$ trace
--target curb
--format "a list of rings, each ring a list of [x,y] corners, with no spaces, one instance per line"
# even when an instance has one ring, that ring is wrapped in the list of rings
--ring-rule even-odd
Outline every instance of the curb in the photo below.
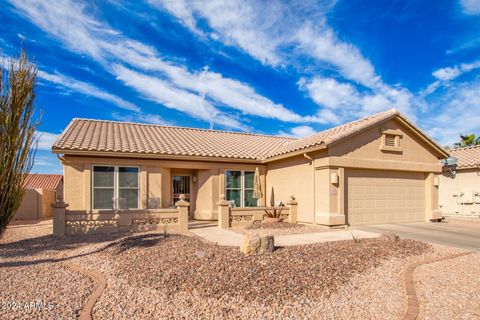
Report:
[[[456,258],[468,255],[474,252],[467,252],[463,253],[452,255],[437,259],[429,259],[425,261],[418,262],[410,264],[407,268],[404,273],[404,281],[406,289],[407,297],[407,309],[404,315],[403,320],[413,320],[417,319],[419,311],[419,303],[415,287],[414,278],[414,273],[417,267],[424,265],[442,261]]]

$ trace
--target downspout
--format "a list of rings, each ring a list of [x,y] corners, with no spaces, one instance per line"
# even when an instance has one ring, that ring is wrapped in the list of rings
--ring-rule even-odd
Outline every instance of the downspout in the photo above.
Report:
[[[303,153],[303,156],[311,162],[310,164],[314,163],[313,162],[313,158],[306,153]]]
[[[315,166],[313,165],[314,159],[306,153],[303,153],[303,157],[309,160],[312,167],[312,172],[313,198],[313,223],[315,226],[316,222],[316,214],[315,216],[316,208],[316,195],[315,172]]]

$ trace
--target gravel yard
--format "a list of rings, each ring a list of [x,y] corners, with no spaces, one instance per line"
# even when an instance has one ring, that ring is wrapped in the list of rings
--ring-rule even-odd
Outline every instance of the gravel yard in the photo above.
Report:
[[[427,244],[410,240],[390,241],[383,239],[363,240],[359,243],[345,241],[277,249],[273,254],[264,256],[244,256],[235,248],[212,245],[193,237],[171,236],[165,239],[159,234],[137,235],[126,241],[122,241],[97,254],[84,257],[82,264],[86,267],[99,270],[106,275],[109,286],[95,306],[94,315],[100,319],[114,314],[121,318],[139,317],[146,318],[170,317],[231,319],[236,318],[251,319],[255,318],[270,319],[275,317],[288,318],[389,318],[394,319],[400,317],[404,310],[404,294],[400,274],[410,261],[440,253]],[[376,301],[378,305],[372,305],[372,301]]]
[[[416,269],[415,274],[416,287],[420,303],[420,319],[480,319],[480,279],[478,275],[480,274],[480,254],[476,253],[461,257],[421,266]]]
[[[231,228],[232,231],[243,234],[247,233],[252,235],[256,234],[261,235],[271,235],[275,236],[280,235],[303,234],[307,233],[328,232],[334,231],[337,229],[331,229],[327,227],[318,225],[310,225],[296,224],[284,222],[279,223],[258,223],[251,225],[243,227],[237,227]],[[341,230],[346,230],[342,228]]]
[[[81,238],[60,241],[52,237],[52,231],[51,220],[39,223],[22,225],[15,225],[7,229],[6,235],[0,242],[0,319],[75,319],[91,293],[95,285],[91,279],[82,275],[73,272],[60,260],[62,255],[69,253],[71,249],[89,243],[90,239],[84,243]]]
[[[0,318],[75,319],[96,285],[92,280],[71,270],[66,264],[74,264],[83,268],[102,273],[107,279],[107,287],[95,305],[93,313],[95,319],[167,318],[254,319],[286,318],[291,319],[315,318],[320,319],[400,319],[407,305],[402,274],[408,264],[427,258],[438,257],[460,252],[456,249],[434,246],[411,240],[394,241],[385,238],[332,242],[276,249],[271,255],[257,256],[244,256],[237,248],[220,246],[205,242],[195,236],[164,235],[157,233],[145,233],[126,236],[120,234],[107,236],[95,235],[69,237],[59,240],[51,237],[51,225],[43,224],[10,227],[0,245],[0,289],[2,302],[15,301],[23,303],[38,300],[57,304],[50,310],[39,311],[0,309]],[[458,274],[465,273],[465,268],[478,275],[479,270],[473,270],[471,265],[479,265],[480,255],[472,255],[426,266],[439,269],[429,272],[419,268],[418,275],[424,282],[419,295],[421,304],[426,301],[424,314],[429,318],[444,318],[450,308],[445,302],[445,309],[436,309],[439,296],[449,288],[455,278],[446,276],[440,285],[434,273],[455,269]],[[478,301],[478,297],[468,292],[467,278],[455,292],[464,302],[468,294]],[[480,286],[477,280],[469,282],[477,293]],[[462,305],[470,308],[474,305],[466,303]],[[460,303],[452,301],[453,308]]]

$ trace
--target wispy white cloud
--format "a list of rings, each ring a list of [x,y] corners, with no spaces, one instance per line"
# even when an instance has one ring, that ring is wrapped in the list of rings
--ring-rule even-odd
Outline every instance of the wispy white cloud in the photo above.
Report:
[[[211,121],[228,127],[240,129],[246,129],[246,127],[237,120],[227,117],[203,98],[199,96],[177,88],[166,82],[156,77],[137,72],[119,65],[114,65],[112,68],[118,79],[122,81],[127,85],[133,88],[152,101],[162,104],[169,108],[175,109],[202,120]]]
[[[288,132],[280,131],[277,135],[283,136],[297,138],[302,138],[316,133],[316,132],[312,127],[304,125],[300,126],[298,126],[291,128]]]
[[[331,65],[335,68],[345,77],[370,87],[378,85],[380,80],[369,60],[365,58],[355,46],[340,40],[333,30],[327,25],[325,16],[329,8],[333,5],[334,1],[299,1],[292,3],[277,1],[264,2],[235,0],[229,1],[214,1],[202,2],[191,0],[176,0],[174,6],[170,0],[150,1],[175,16],[188,28],[196,33],[201,32],[197,25],[200,19],[206,20],[211,30],[209,34],[211,38],[218,39],[228,45],[232,45],[240,48],[263,63],[275,66],[290,64],[296,55],[305,55]]]
[[[480,14],[480,0],[460,0],[461,5],[465,14],[474,15]]]
[[[445,90],[447,91],[431,100],[431,108],[435,110],[434,115],[424,119],[425,125],[429,133],[443,145],[450,145],[457,141],[460,133],[480,133],[480,114],[479,110],[480,102],[480,80],[475,81],[470,83],[453,84]]]
[[[111,114],[113,118],[120,121],[129,122],[143,123],[161,125],[170,125],[173,123],[169,121],[156,114],[143,113],[141,112],[139,113],[133,113],[135,114],[130,113],[126,114],[114,113]]]
[[[450,67],[446,67],[435,70],[432,74],[436,79],[435,81],[431,83],[419,93],[419,97],[423,98],[432,94],[438,89],[446,87],[457,87],[451,83],[455,81],[464,74],[480,68],[480,61],[475,61],[470,63],[464,63]]]
[[[165,106],[204,120],[236,128],[245,128],[236,119],[218,111],[217,106],[235,109],[243,114],[296,122],[305,122],[318,121],[313,117],[303,117],[261,95],[251,86],[234,79],[224,77],[220,73],[206,70],[195,72],[189,71],[186,66],[172,63],[160,57],[154,48],[125,36],[94,17],[91,11],[85,5],[63,0],[55,4],[45,0],[20,1],[12,0],[16,8],[43,29],[58,39],[66,46],[76,52],[88,55],[103,65],[121,81],[144,95],[148,93],[148,98]],[[177,12],[187,26],[193,27],[193,16],[189,17],[188,7],[179,2],[169,4],[171,10]],[[129,70],[133,72],[132,66],[142,71],[135,71],[135,81],[128,79],[124,76]],[[160,85],[166,91],[148,89],[152,83]],[[140,81],[145,81],[145,88]],[[153,75],[152,72],[161,72]]]
[[[313,79],[306,79],[302,78],[298,83],[300,88],[308,93],[312,100],[325,109],[320,109],[319,118],[326,118],[335,123],[339,123],[351,119],[383,111],[387,109],[396,108],[400,110],[405,114],[415,119],[415,112],[412,106],[414,97],[409,91],[402,88],[394,88],[387,86],[383,86],[373,91],[369,90],[359,92],[356,87],[349,83],[343,83],[331,78],[314,77]]]
[[[59,160],[57,159],[56,155],[49,153],[44,152],[40,153],[37,152],[34,159],[34,165],[30,173],[55,173],[62,174],[63,170]]]
[[[54,133],[47,132],[41,131],[37,131],[38,142],[37,147],[38,150],[51,150],[53,144],[56,140],[59,135]]]
[[[213,0],[206,3],[192,0],[180,0],[173,6],[170,0],[152,0],[155,6],[172,14],[186,27],[197,34],[202,32],[211,38],[221,40],[224,44],[237,47],[263,63],[274,67],[291,65],[306,58],[319,62],[322,67],[334,70],[333,75],[328,78],[319,75],[309,76],[310,71],[299,68],[299,72],[304,74],[299,83],[300,88],[307,91],[312,100],[320,106],[315,116],[307,117],[311,122],[326,123],[339,123],[357,116],[392,108],[398,108],[410,116],[415,116],[413,94],[404,87],[397,85],[392,86],[385,84],[371,63],[356,46],[341,39],[328,24],[326,17],[329,9],[334,5],[336,1],[298,1],[291,3],[276,1],[263,2],[234,0],[230,1]],[[306,118],[292,117],[299,122],[305,121]]]
[[[366,59],[356,47],[346,42],[340,41],[332,29],[326,26],[320,28],[313,23],[307,23],[299,31],[296,38],[302,51],[319,60],[331,64],[337,68],[342,76],[370,88],[375,88],[382,85],[382,81],[375,71],[373,66],[370,61]]]
[[[59,73],[52,74],[43,71],[39,71],[38,76],[42,79],[54,85],[65,89],[72,90],[76,92],[102,100],[109,102],[113,105],[124,109],[132,111],[139,112],[140,110],[136,105],[108,92],[93,85],[88,83],[77,80]]]
[[[474,61],[476,62],[468,63],[462,63],[462,64],[451,67],[447,67],[439,69],[433,72],[432,75],[439,80],[446,81],[454,80],[465,73],[469,72],[476,69],[480,68],[480,61]]]

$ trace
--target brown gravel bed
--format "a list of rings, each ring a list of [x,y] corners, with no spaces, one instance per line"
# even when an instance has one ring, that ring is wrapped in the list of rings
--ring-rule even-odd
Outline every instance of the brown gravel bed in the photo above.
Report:
[[[283,223],[259,223],[242,227],[236,227],[229,229],[235,232],[242,234],[249,234],[270,235],[277,236],[281,235],[302,234],[308,233],[329,232],[336,230],[324,226],[314,225],[292,224],[294,223],[281,222]]]
[[[248,319],[397,319],[402,317],[406,304],[402,273],[409,263],[433,257],[442,257],[462,250],[431,245],[411,240],[392,241],[384,238],[363,240],[358,243],[347,241],[282,248],[267,256],[244,256],[235,248],[212,245],[197,238],[171,235],[165,239],[161,234],[149,233],[131,235],[95,235],[68,237],[60,241],[50,236],[51,226],[36,225],[8,229],[6,238],[0,241],[0,292],[2,301],[17,299],[24,301],[43,299],[57,303],[54,309],[29,313],[24,310],[11,311],[0,310],[0,319],[28,318],[47,319],[75,319],[95,285],[90,279],[71,272],[64,264],[73,263],[83,268],[99,272],[106,276],[108,286],[94,307],[94,319],[165,319],[169,318]],[[463,270],[479,264],[480,256],[475,260],[444,266],[445,270]],[[426,305],[428,318],[439,318],[427,311],[436,307],[438,289],[429,288],[432,306]],[[53,259],[64,254],[75,257],[70,260],[57,262]],[[465,301],[467,282],[456,293]],[[426,272],[434,283],[436,270]],[[444,288],[445,293],[452,284],[447,281]],[[478,288],[477,282],[471,282],[473,288]],[[480,271],[475,269],[472,276]]]
[[[480,256],[478,253],[468,255],[435,263],[420,266],[416,270],[414,276],[420,307],[419,319],[480,319],[480,309],[479,305],[480,297]]]
[[[96,285],[90,278],[72,271],[67,265],[68,261],[63,262],[61,257],[73,248],[90,244],[91,240],[99,240],[98,238],[90,239],[84,237],[76,238],[57,239],[52,236],[51,220],[39,223],[20,225],[19,222],[8,228],[4,238],[0,240],[0,319],[76,319],[85,302]]]
[[[359,244],[352,241],[336,242],[278,249],[272,255],[247,257],[241,254],[238,249],[207,244],[193,237],[171,236],[165,239],[160,235],[150,234],[135,236],[128,240],[120,242],[97,254],[84,256],[80,261],[84,267],[98,270],[107,276],[108,287],[94,308],[94,316],[101,318],[113,314],[121,318],[138,317],[217,318],[272,318],[276,316],[287,318],[323,318],[340,317],[349,318],[356,315],[375,314],[377,309],[371,307],[370,295],[375,297],[381,305],[385,304],[385,293],[397,292],[388,303],[398,314],[402,314],[404,292],[398,287],[399,275],[409,262],[415,260],[421,255],[431,255],[435,253],[430,245],[411,240],[391,241],[380,239],[362,240]],[[382,286],[393,289],[382,292]],[[370,296],[357,294],[369,292]]]

